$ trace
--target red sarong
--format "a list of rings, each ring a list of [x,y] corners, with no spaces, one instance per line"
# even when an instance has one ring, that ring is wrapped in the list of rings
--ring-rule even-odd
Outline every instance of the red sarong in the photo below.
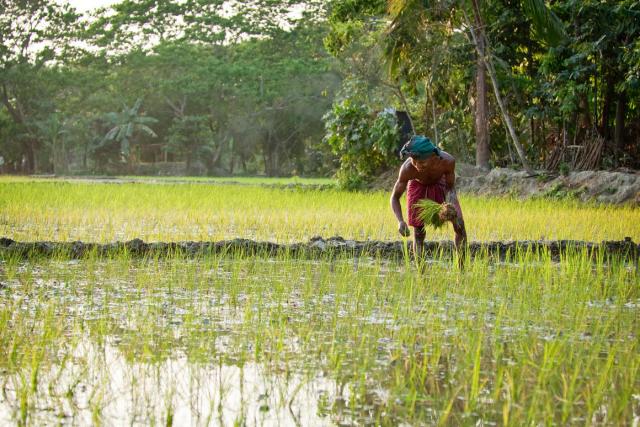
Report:
[[[409,180],[408,184],[407,195],[408,226],[423,227],[424,223],[418,218],[418,208],[414,206],[418,201],[425,198],[441,204],[445,201],[446,189],[446,181],[444,175],[438,183],[430,185],[425,185],[416,180]],[[453,203],[459,218],[462,218],[462,213],[461,208],[457,200]]]

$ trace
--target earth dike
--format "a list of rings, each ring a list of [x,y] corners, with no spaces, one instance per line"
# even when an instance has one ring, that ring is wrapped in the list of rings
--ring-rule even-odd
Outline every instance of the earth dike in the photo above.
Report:
[[[307,242],[284,244],[238,238],[224,241],[146,242],[140,239],[102,244],[78,241],[68,242],[39,241],[35,242],[19,242],[5,237],[0,239],[0,259],[25,259],[55,257],[78,259],[91,256],[106,257],[124,254],[136,258],[149,257],[166,258],[174,256],[184,256],[191,257],[211,255],[248,256],[275,256],[284,255],[292,257],[371,257],[396,260],[411,256],[412,246],[410,241],[365,241],[347,240],[339,236],[325,239],[316,235]],[[537,241],[532,240],[512,241],[470,242],[467,247],[468,253],[473,257],[478,255],[495,257],[500,260],[512,259],[519,254],[536,253],[549,256],[555,261],[560,261],[565,256],[585,252],[594,258],[601,257],[614,257],[637,262],[640,255],[640,245],[628,237],[623,240],[594,242],[571,240]],[[426,241],[424,245],[424,256],[431,259],[452,256],[456,251],[452,241]]]

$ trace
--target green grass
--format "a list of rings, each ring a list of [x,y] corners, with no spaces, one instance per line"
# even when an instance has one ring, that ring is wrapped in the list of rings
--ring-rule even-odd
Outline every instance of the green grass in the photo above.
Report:
[[[9,259],[3,263],[0,315],[0,379],[6,396],[0,401],[0,419],[3,423],[48,424],[74,419],[80,423],[129,424],[135,419],[146,424],[165,424],[169,417],[187,423],[232,423],[243,420],[295,422],[295,413],[304,418],[303,425],[343,423],[476,425],[478,421],[508,425],[630,425],[639,415],[640,359],[640,293],[637,268],[617,261],[594,263],[581,252],[570,255],[558,264],[544,254],[516,254],[511,261],[497,265],[478,257],[461,273],[447,260],[435,260],[422,275],[395,262],[350,259],[305,261],[289,258],[208,257],[199,259],[135,260],[122,256],[109,260],[89,259],[78,261],[55,259],[24,263]]]
[[[238,176],[222,177],[161,177],[123,176],[122,179],[130,179],[142,181],[155,181],[159,182],[168,181],[196,182],[201,183],[232,183],[252,185],[264,185],[287,186],[295,185],[304,186],[331,186],[336,184],[336,180],[331,178],[317,178],[285,177]]]
[[[100,183],[20,180],[4,177],[0,182],[0,235],[19,240],[77,240],[103,242],[141,238],[146,241],[219,240],[239,237],[284,242],[306,240],[317,234],[326,237],[337,235],[353,239],[398,240],[397,224],[389,206],[389,192],[353,193],[335,190],[295,187],[287,189],[248,185],[157,184],[145,183],[106,184]],[[542,199],[522,201],[513,199],[463,196],[461,202],[469,238],[473,241],[539,239],[618,240],[628,236],[640,242],[640,210],[629,206],[600,206],[572,201],[555,201]],[[435,231],[429,230],[428,240],[452,239],[451,226]]]

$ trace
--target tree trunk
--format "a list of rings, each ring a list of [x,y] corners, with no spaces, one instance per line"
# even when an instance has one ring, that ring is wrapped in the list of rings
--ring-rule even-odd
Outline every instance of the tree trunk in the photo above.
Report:
[[[37,142],[33,136],[27,136],[26,139],[23,139],[21,145],[23,150],[22,154],[26,164],[21,167],[23,173],[31,174],[36,172],[37,167],[35,150]],[[23,111],[23,109],[16,99],[17,106],[10,99],[9,91],[6,85],[3,83],[0,92],[2,104],[4,104],[8,112],[16,124],[24,125],[26,120]]]
[[[533,175],[535,174],[533,170],[530,166],[523,148],[520,143],[513,124],[505,106],[502,97],[499,92],[499,87],[495,71],[492,63],[490,60],[486,62],[487,66],[487,70],[492,81],[495,96],[504,120],[523,167],[529,174]]]
[[[626,93],[622,91],[619,95],[616,106],[615,126],[614,137],[614,143],[616,152],[615,161],[617,166],[621,165],[620,159],[624,154],[624,139],[625,123],[626,101]]]
[[[262,147],[262,151],[264,163],[265,173],[266,176],[271,176],[270,169],[270,165],[271,161],[270,156],[270,142],[271,136],[270,132],[267,131],[266,140],[263,140]]]
[[[477,45],[476,78],[476,94],[475,117],[476,153],[476,166],[484,170],[488,170],[490,153],[487,113],[487,99],[485,55],[484,28],[481,16],[479,10],[479,4],[481,0],[474,0],[474,15],[476,27],[476,33],[478,41]]]
[[[600,128],[600,133],[605,139],[609,140],[611,139],[610,124],[610,114],[615,94],[615,86],[616,82],[612,77],[611,72],[608,72],[606,80],[606,90],[603,101]]]
[[[217,145],[215,150],[211,158],[211,166],[213,167],[217,165],[221,157],[223,146],[224,144],[220,141]]]
[[[59,174],[60,170],[60,152],[57,141],[54,139],[52,142],[52,161],[53,159],[52,166],[53,174],[55,175]]]
[[[36,172],[37,164],[36,165],[35,142],[30,139],[26,139],[22,141],[23,155],[26,162],[22,168],[22,172],[28,174],[32,174]]]
[[[83,169],[83,173],[86,173],[88,168],[88,154],[91,141],[89,138],[85,138],[82,161]]]
[[[573,145],[585,145],[585,140],[588,136],[590,132],[594,127],[591,116],[588,100],[586,94],[582,93],[579,97],[578,106],[578,110],[575,116],[575,131]]]
[[[535,145],[535,122],[534,118],[530,118],[530,144],[533,148]]]
[[[61,151],[62,161],[61,166],[63,175],[64,174],[68,174],[69,170],[69,154],[67,151],[66,143],[64,137],[64,135],[61,140]]]
[[[276,146],[273,151],[272,157],[271,176],[276,176],[280,175],[280,166],[281,168],[280,161],[280,153],[277,146]]]
[[[499,86],[496,74],[489,52],[490,50],[485,38],[484,42],[485,52],[485,64],[492,83],[494,93],[504,121],[517,152],[523,167],[530,175],[536,175],[530,166],[523,148],[519,141],[518,137],[499,90]],[[470,30],[476,50],[478,49],[478,38],[472,24],[471,26],[465,12],[466,22]],[[477,7],[477,0],[473,0],[474,6],[474,11]]]

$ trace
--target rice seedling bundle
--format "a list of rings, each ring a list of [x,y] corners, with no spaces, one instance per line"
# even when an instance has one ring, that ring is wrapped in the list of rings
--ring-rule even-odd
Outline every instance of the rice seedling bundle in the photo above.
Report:
[[[425,225],[429,225],[437,229],[443,226],[448,221],[455,219],[457,215],[457,213],[453,205],[446,203],[441,204],[429,199],[422,199],[414,205],[418,207],[418,216],[420,220],[422,220]]]

